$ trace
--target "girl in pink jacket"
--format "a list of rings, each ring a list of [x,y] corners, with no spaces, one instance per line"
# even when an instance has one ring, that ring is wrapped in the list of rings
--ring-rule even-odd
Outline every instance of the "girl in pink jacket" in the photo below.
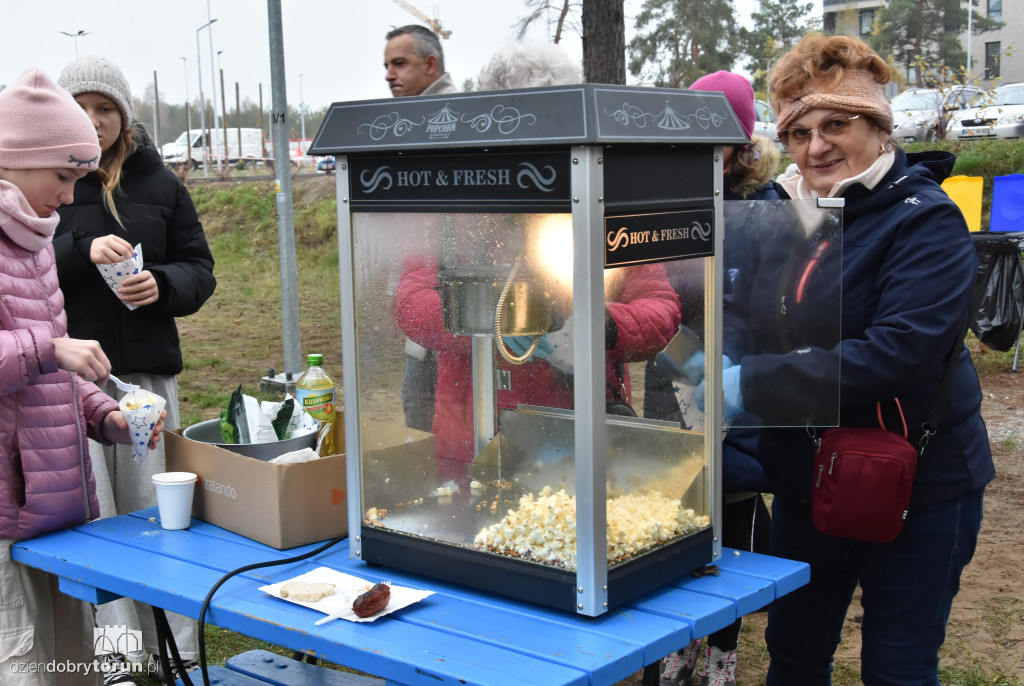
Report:
[[[57,675],[54,665],[64,664],[60,684],[97,684],[100,676],[92,641],[94,624],[90,605],[59,593],[54,577],[10,560],[11,542],[83,523],[100,515],[88,456],[87,437],[105,443],[131,443],[127,422],[114,401],[92,382],[107,380],[111,365],[97,342],[67,338],[63,295],[59,289],[51,241],[59,219],[55,209],[72,201],[75,181],[97,168],[101,150],[93,125],[74,99],[38,69],[30,69],[0,93],[0,398],[0,682],[6,686],[54,686]],[[164,425],[159,421],[150,445],[156,445]]]

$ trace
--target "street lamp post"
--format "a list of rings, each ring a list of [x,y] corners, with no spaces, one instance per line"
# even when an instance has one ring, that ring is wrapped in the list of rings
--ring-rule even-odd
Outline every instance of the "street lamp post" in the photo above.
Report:
[[[201,119],[201,139],[203,143],[203,176],[208,177],[208,166],[205,151],[209,142],[209,138],[207,134],[205,120],[205,106],[202,85],[201,52],[199,37],[199,32],[203,29],[208,27],[218,19],[212,19],[197,29],[196,30],[197,52],[197,72],[199,83],[200,111]],[[190,139],[189,144],[189,163],[191,163],[191,150],[192,144]]]
[[[74,38],[75,52],[75,57],[77,61],[79,55],[78,50],[78,46],[77,42],[78,38],[89,34],[90,33],[83,30],[80,30],[75,33],[71,33],[60,31],[63,35]]]
[[[264,118],[265,116],[263,98],[263,86],[267,86],[270,91],[272,98],[272,89],[271,85],[260,82],[259,85],[260,111],[260,121],[262,153],[264,158],[267,158],[266,141],[266,136],[264,136]]]
[[[305,152],[304,147],[306,135],[305,134],[305,109],[303,93],[303,81],[304,73],[299,73],[300,95],[300,110],[301,132],[301,139],[299,147],[300,159],[300,163],[305,163]]]
[[[184,79],[186,100],[186,138],[190,142],[188,143],[189,151],[191,150],[191,135],[190,106],[190,102],[188,93],[187,76],[187,58],[183,56],[179,58],[183,60]]]
[[[211,60],[210,68],[211,72],[211,80],[213,92],[213,121],[215,128],[219,128],[218,120],[217,99],[217,82],[214,63],[213,65],[214,50],[212,38],[212,28],[208,31],[209,49]],[[207,0],[207,8],[208,24],[212,24],[215,20],[210,18],[210,2]],[[218,155],[218,173],[222,173],[221,159]],[[211,150],[214,149],[211,142]]]
[[[221,55],[224,51],[220,49],[217,53],[217,64],[220,81],[221,111],[221,119],[223,135],[223,143],[224,161],[228,162],[230,155],[228,137],[228,123],[226,117],[226,98],[224,88],[224,75],[221,63]],[[239,149],[239,157],[242,153]],[[216,88],[216,82],[214,87]]]

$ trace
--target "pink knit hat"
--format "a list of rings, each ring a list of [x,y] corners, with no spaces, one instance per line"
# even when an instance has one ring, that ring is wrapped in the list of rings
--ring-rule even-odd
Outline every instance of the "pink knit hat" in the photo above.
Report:
[[[0,93],[0,167],[11,169],[70,168],[92,171],[98,167],[101,151],[95,129],[89,117],[72,97],[43,72],[37,68],[30,68]]]
[[[716,91],[724,93],[748,139],[752,135],[755,121],[754,96],[753,90],[749,81],[740,75],[726,71],[718,71],[700,78],[690,86],[690,90]]]

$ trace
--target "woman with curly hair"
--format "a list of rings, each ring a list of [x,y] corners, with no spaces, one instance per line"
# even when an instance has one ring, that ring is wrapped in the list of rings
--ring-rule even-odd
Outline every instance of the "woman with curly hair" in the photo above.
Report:
[[[831,683],[833,657],[854,592],[862,588],[861,680],[868,685],[938,686],[938,653],[963,568],[971,561],[980,529],[984,488],[995,474],[981,407],[980,383],[963,340],[978,262],[962,213],[938,184],[953,170],[954,156],[945,152],[905,153],[890,140],[894,116],[882,89],[892,75],[882,58],[856,37],[808,35],[773,67],[769,86],[780,138],[794,159],[795,172],[777,180],[781,197],[794,199],[843,198],[842,251],[827,250],[807,268],[793,289],[766,288],[767,280],[779,281],[766,257],[772,246],[755,246],[762,270],[740,269],[731,306],[746,317],[743,337],[724,337],[724,353],[737,364],[723,371],[724,416],[746,411],[767,419],[779,407],[812,419],[824,398],[838,398],[841,427],[899,426],[902,413],[912,446],[918,446],[947,365],[952,365],[952,384],[938,428],[918,461],[910,506],[899,535],[887,544],[833,536],[818,530],[812,517],[815,445],[809,434],[820,436],[825,427],[764,428],[756,450],[773,494],[771,554],[810,563],[810,584],[775,600],[769,607],[766,641],[771,660],[766,685],[826,686]],[[840,343],[824,342],[814,327],[834,306],[841,296]],[[780,325],[796,333],[788,348],[776,342]],[[841,267],[841,295],[835,276]],[[753,340],[758,350],[742,349]]]

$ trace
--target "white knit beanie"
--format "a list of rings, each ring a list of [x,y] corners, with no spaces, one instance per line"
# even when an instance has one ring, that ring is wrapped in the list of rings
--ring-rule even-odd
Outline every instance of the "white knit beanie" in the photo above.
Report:
[[[73,96],[88,92],[99,93],[111,99],[120,111],[123,130],[128,130],[131,126],[133,115],[132,94],[127,81],[119,68],[104,58],[90,55],[76,59],[65,67],[58,78],[58,84]]]
[[[30,68],[0,93],[0,167],[11,169],[73,168],[91,171],[97,169],[101,153],[96,132],[90,119],[74,99],[39,68]]]

